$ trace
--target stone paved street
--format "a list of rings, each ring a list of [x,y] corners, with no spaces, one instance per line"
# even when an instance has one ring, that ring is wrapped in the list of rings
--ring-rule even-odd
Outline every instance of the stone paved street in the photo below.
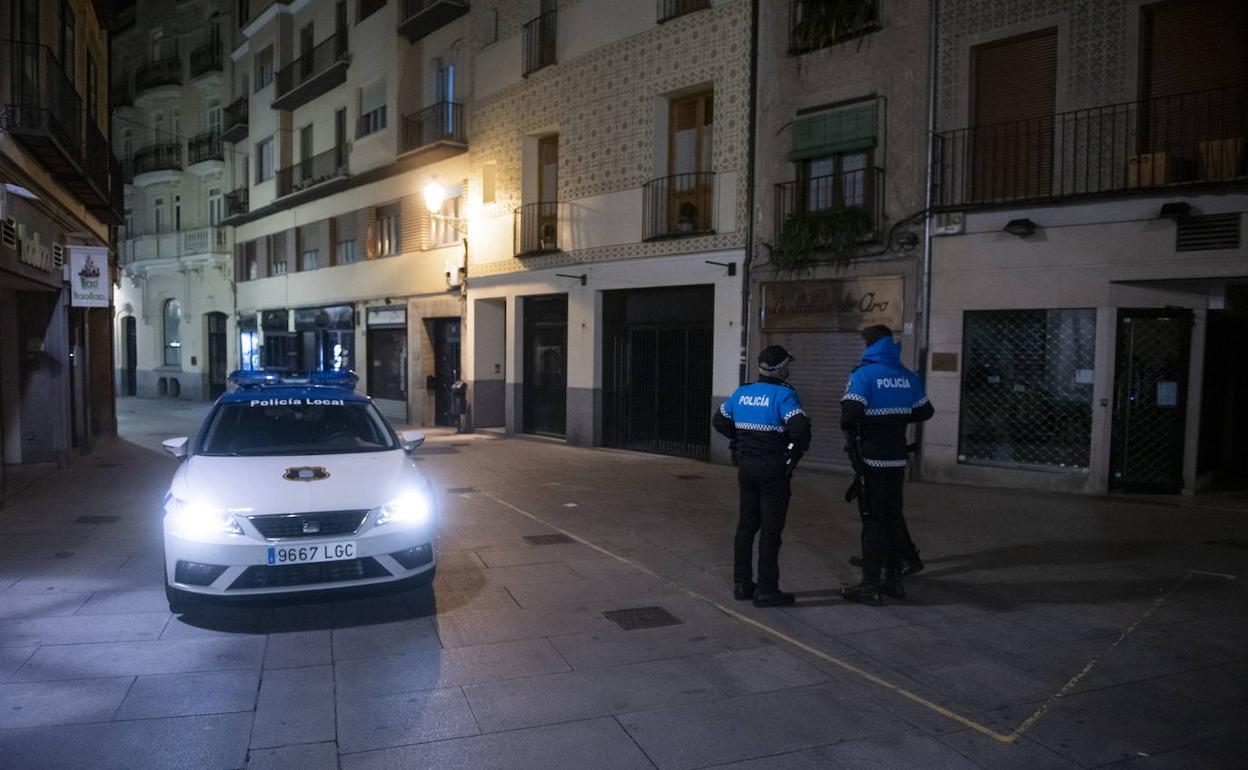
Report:
[[[1237,510],[918,484],[907,487],[910,526],[929,567],[906,585],[911,598],[876,609],[845,604],[835,592],[855,575],[844,559],[857,549],[857,513],[840,500],[847,478],[799,472],[781,562],[783,585],[800,594],[794,609],[760,610],[732,601],[729,580],[735,497],[733,469],[683,460],[484,435],[436,434],[416,456],[444,493],[445,525],[434,588],[386,595],[204,609],[178,618],[168,613],[162,589],[158,507],[175,463],[153,449],[161,437],[187,431],[202,412],[182,405],[126,400],[119,403],[124,436],[73,467],[41,477],[0,509],[0,768],[29,768],[633,768],[1022,767],[1239,768],[1248,746],[1248,514]],[[663,607],[677,624],[625,631],[603,613],[638,607]],[[534,545],[523,538],[563,532],[570,542]]]

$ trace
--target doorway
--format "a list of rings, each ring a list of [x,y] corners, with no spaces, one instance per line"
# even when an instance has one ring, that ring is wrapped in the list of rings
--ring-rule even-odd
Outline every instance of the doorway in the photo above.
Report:
[[[1242,343],[1248,335],[1248,286],[1228,290],[1226,308],[1208,311],[1200,422],[1200,435],[1197,458],[1197,474],[1208,491],[1248,490],[1248,349]]]
[[[369,394],[380,411],[390,420],[406,425],[409,419],[408,406],[408,350],[406,325],[373,325],[372,320],[367,331],[367,379]]]
[[[1132,492],[1177,493],[1182,490],[1189,358],[1193,312],[1182,308],[1167,308],[1159,310],[1121,309],[1118,317],[1109,487],[1114,490]]]
[[[208,398],[214,400],[225,392],[227,379],[227,347],[226,314],[221,312],[211,312],[206,315],[207,331],[206,340],[207,344],[206,357],[208,367]]]
[[[523,298],[524,330],[524,359],[522,421],[523,432],[560,437],[566,436],[567,372],[566,368],[568,303],[567,295],[528,297]]]
[[[452,386],[460,379],[461,363],[461,319],[454,317],[429,319],[434,356],[433,368],[434,372],[429,378],[429,387],[434,397],[434,424],[440,426],[459,426],[459,416],[453,409]]]
[[[123,319],[124,349],[124,382],[125,396],[137,396],[137,324],[134,316],[128,316]]]

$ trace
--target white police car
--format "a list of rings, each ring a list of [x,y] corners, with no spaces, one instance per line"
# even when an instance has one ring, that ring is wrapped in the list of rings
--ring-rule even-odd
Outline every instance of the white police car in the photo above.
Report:
[[[182,612],[202,597],[241,597],[407,581],[422,585],[434,579],[437,514],[434,490],[407,454],[424,442],[424,435],[413,430],[396,434],[368,397],[355,391],[354,373],[316,373],[298,379],[270,372],[235,372],[229,379],[237,387],[218,399],[194,439],[172,438],[162,442],[167,451],[182,460],[163,503],[166,591],[172,612]]]

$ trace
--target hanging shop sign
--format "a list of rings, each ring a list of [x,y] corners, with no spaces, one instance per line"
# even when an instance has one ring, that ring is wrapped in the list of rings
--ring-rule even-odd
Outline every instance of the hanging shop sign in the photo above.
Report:
[[[762,327],[763,331],[856,331],[879,323],[899,332],[903,329],[904,291],[904,276],[897,275],[828,280],[766,282],[762,284],[763,306]]]
[[[70,246],[69,253],[71,304],[76,307],[109,307],[111,298],[111,282],[109,274],[108,249],[103,247]]]

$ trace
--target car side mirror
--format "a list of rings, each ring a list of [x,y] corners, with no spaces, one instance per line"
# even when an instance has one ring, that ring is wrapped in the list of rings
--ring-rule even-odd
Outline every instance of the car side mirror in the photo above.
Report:
[[[187,451],[188,437],[183,436],[167,439],[161,442],[163,449],[176,458],[181,459],[187,457]]]
[[[421,446],[425,441],[425,436],[422,432],[413,430],[406,430],[398,432],[401,444],[404,450],[409,452]]]

